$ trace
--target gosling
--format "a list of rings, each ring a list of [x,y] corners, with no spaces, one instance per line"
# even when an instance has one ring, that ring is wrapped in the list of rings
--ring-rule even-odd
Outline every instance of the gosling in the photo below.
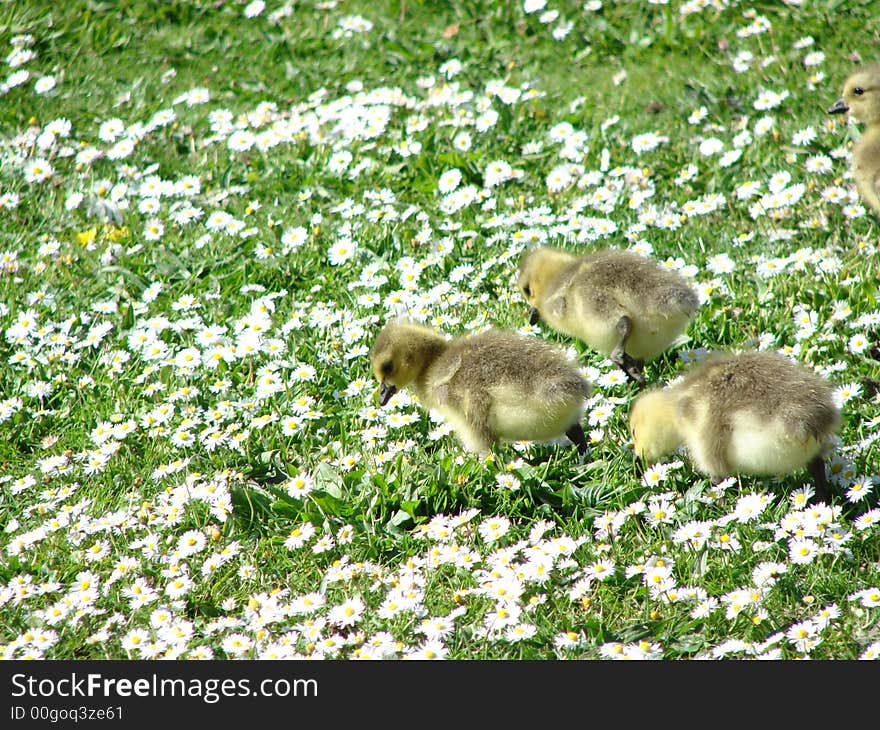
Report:
[[[530,307],[530,323],[535,324],[542,320],[551,327],[581,340],[593,349],[606,355],[634,381],[644,385],[644,362],[660,354],[684,331],[699,306],[699,297],[681,274],[663,268],[642,256],[631,252],[610,250],[578,256],[561,250],[541,247],[528,252],[520,259],[518,285]]]
[[[865,131],[854,147],[853,154],[853,176],[860,198],[880,217],[880,62],[868,65],[852,74],[845,80],[842,97],[826,110],[830,114],[849,113],[857,120],[865,125]]]
[[[825,440],[835,432],[840,422],[840,413],[832,398],[832,390],[828,382],[808,368],[774,352],[754,351],[740,354],[717,353],[696,366],[681,380],[663,388],[646,391],[635,399],[630,410],[629,424],[636,454],[648,462],[654,462],[684,445],[697,469],[716,480],[739,473],[757,475],[785,475],[806,466],[814,482],[816,500],[830,502],[830,492],[821,453]]]
[[[565,435],[577,446],[582,462],[590,451],[580,422],[585,400],[591,392],[591,384],[560,348],[544,340],[495,329],[449,341],[438,331],[409,322],[394,322],[386,325],[378,335],[370,352],[372,370],[380,384],[379,402],[383,407],[400,388],[411,386],[425,408],[435,409],[451,424],[467,451],[486,452],[500,441],[548,441]]]

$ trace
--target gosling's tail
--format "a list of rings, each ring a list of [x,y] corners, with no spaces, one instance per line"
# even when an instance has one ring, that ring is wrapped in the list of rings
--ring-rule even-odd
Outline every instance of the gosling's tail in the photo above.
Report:
[[[677,286],[666,289],[659,292],[658,301],[662,308],[668,310],[676,310],[688,316],[696,312],[699,306],[699,297],[692,287],[688,286]]]

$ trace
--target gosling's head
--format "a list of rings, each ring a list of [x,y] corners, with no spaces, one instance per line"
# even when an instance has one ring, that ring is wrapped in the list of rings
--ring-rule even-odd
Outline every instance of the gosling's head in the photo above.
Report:
[[[576,260],[575,256],[566,252],[549,248],[537,248],[525,253],[520,260],[519,264],[518,287],[531,308],[530,315],[531,324],[537,324],[540,318],[540,306],[548,292],[548,288],[561,271]]]
[[[873,63],[851,74],[844,83],[842,96],[826,112],[833,114],[849,112],[855,119],[867,125],[880,123],[880,63]]]
[[[635,453],[647,463],[655,463],[681,446],[682,441],[677,424],[674,399],[664,388],[642,392],[633,402],[629,416],[629,426]]]
[[[414,381],[437,356],[445,346],[446,341],[442,334],[423,326],[406,322],[397,322],[386,325],[375,339],[370,355],[372,371],[380,384],[379,402],[383,407],[399,389],[405,387]]]

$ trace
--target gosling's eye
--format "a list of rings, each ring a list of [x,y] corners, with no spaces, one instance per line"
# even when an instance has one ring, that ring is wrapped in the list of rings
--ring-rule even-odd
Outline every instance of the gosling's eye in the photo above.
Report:
[[[523,291],[526,297],[530,297],[531,295],[531,291],[530,287],[527,285],[523,287]]]
[[[393,367],[393,362],[389,360],[383,363],[381,367],[381,371],[384,376],[392,375]]]
[[[853,91],[853,95],[860,96],[864,94],[864,89],[861,87],[855,87]]]

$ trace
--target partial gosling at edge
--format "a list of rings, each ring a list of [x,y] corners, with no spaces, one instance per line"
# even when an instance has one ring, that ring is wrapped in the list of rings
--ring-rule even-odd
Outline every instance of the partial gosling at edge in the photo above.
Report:
[[[852,73],[844,83],[842,96],[826,111],[830,114],[850,113],[852,117],[865,125],[865,130],[853,149],[852,174],[860,197],[873,211],[876,215],[880,216],[880,62],[868,65]]]

